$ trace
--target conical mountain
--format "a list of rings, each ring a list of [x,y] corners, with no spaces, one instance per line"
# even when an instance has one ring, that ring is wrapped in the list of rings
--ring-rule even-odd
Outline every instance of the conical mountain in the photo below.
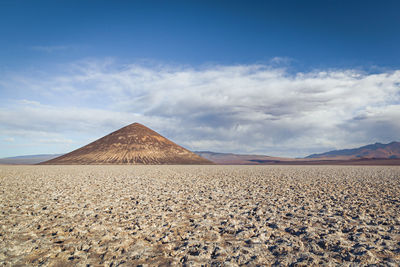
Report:
[[[133,123],[107,135],[89,144],[69,153],[42,163],[40,164],[134,164],[213,164],[212,162],[199,156],[192,152],[180,146],[141,124],[137,123]]]

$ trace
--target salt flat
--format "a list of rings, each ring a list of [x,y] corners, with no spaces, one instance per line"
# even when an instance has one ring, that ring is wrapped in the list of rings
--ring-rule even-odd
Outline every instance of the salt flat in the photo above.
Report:
[[[396,266],[400,264],[400,167],[304,166],[0,166],[0,265],[43,265],[47,266],[80,265],[169,265],[181,264],[194,265],[206,264],[211,265],[291,265],[300,266],[321,265],[380,264]]]

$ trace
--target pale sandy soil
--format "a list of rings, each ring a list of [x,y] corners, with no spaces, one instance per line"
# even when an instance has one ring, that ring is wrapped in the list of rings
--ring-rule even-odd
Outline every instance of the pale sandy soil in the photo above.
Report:
[[[400,167],[298,166],[0,166],[0,265],[12,266],[25,265],[65,266],[70,265],[89,266],[172,265],[283,265],[303,266],[320,265],[367,265],[398,266],[400,262]]]

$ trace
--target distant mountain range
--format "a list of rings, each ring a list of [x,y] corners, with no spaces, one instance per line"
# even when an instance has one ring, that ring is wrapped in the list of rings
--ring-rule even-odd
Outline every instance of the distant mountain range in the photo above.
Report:
[[[387,144],[377,143],[364,146],[358,148],[329,151],[329,152],[318,154],[313,154],[306,157],[308,159],[316,159],[318,158],[343,160],[358,159],[400,159],[400,142],[392,142]]]
[[[274,157],[263,155],[240,154],[228,153],[222,153],[207,151],[193,151],[202,157],[214,162],[218,164],[229,165],[253,165],[268,164],[272,164],[277,163],[283,161],[289,161],[294,159],[286,158]]]
[[[28,155],[12,157],[4,158],[0,159],[0,164],[29,164],[27,165],[33,164],[37,164],[60,156],[64,154],[40,154],[38,155]]]
[[[274,157],[262,155],[247,155],[228,153],[219,153],[207,151],[196,151],[195,153],[218,164],[229,164],[233,165],[240,164],[261,165],[262,164],[310,164],[314,165],[327,164],[341,164],[364,165],[372,164],[377,165],[400,165],[400,142],[392,142],[388,144],[377,143],[357,148],[331,151],[319,154],[313,154],[301,159]]]
[[[221,153],[206,151],[195,151],[195,153],[217,164],[228,165],[400,165],[400,151],[398,148],[400,147],[400,143],[396,142],[393,142],[389,144],[379,144],[379,143],[353,149],[337,150],[319,154],[315,154],[302,158],[288,158],[274,157],[262,155],[251,155],[227,153]]]
[[[313,154],[301,159],[274,157],[263,155],[257,155],[226,153],[222,153],[207,151],[195,151],[196,154],[203,158],[211,161],[217,164],[230,165],[254,165],[277,164],[328,164],[373,165],[400,165],[400,142],[392,142],[388,144],[377,143],[352,149],[335,150],[319,154]],[[0,159],[0,164],[35,164],[53,159],[63,155],[64,154],[46,154],[44,155],[35,155],[23,156]]]

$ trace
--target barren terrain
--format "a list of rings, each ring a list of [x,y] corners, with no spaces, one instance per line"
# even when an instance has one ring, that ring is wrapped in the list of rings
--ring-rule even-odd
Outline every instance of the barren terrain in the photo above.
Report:
[[[321,265],[380,264],[396,266],[400,265],[400,167],[344,166],[0,166],[0,264],[8,266],[27,265],[61,266],[65,265],[116,266],[177,264],[198,265],[289,265],[300,266]]]

